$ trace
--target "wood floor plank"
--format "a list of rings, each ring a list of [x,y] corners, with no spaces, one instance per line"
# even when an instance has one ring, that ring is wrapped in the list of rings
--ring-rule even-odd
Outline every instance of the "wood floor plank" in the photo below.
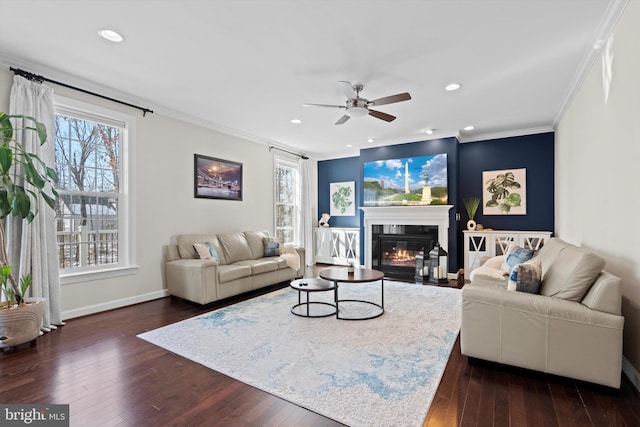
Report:
[[[71,405],[72,425],[98,425],[107,427],[186,426],[299,426],[334,427],[342,424],[237,381],[140,339],[136,335],[257,295],[257,293],[238,297],[204,308],[176,299],[166,298],[67,321],[66,325],[39,338],[36,346],[21,345],[13,352],[0,354],[0,403],[59,403]],[[640,426],[640,396],[626,380],[618,390],[488,362],[469,363],[469,359],[461,355],[458,337],[423,426],[560,426],[564,427],[613,425]],[[311,270],[311,275],[318,275],[316,268]]]

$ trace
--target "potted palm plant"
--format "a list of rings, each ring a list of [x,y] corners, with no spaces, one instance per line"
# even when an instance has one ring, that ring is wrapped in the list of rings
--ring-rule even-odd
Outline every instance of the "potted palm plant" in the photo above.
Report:
[[[0,286],[3,300],[0,304],[0,348],[7,348],[34,340],[39,336],[44,310],[43,302],[27,303],[25,297],[32,280],[30,275],[24,275],[18,284],[12,273],[12,267],[9,263],[7,252],[7,237],[4,226],[8,217],[16,217],[31,222],[39,213],[39,200],[43,200],[54,209],[58,194],[54,187],[58,180],[55,170],[47,166],[36,153],[31,152],[21,143],[14,138],[14,131],[35,132],[41,146],[46,142],[46,127],[32,117],[20,115],[10,115],[0,112]],[[16,122],[15,128],[11,118]]]

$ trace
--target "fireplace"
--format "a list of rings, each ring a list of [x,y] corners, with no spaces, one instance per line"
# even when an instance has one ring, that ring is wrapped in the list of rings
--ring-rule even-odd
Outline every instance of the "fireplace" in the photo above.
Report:
[[[435,243],[439,242],[442,248],[448,251],[449,211],[453,206],[449,205],[436,205],[432,206],[402,206],[364,207],[360,208],[364,213],[364,244],[365,268],[381,269],[381,263],[382,257],[379,252],[380,247],[379,236],[393,235],[393,240],[415,244],[414,235],[426,240],[421,243],[416,243],[421,247],[425,246],[425,259]],[[413,279],[415,272],[415,261],[413,261],[413,268],[409,274],[408,268],[404,277]],[[431,243],[427,243],[427,239],[431,239]],[[390,275],[386,270],[384,275]]]
[[[379,252],[378,256],[379,262],[378,270],[382,271],[387,277],[412,279],[415,275],[416,263],[416,258],[420,252],[427,253],[433,246],[431,239],[424,239],[420,237],[410,236],[379,236]]]
[[[415,275],[416,257],[421,250],[425,255],[432,249],[438,238],[438,230],[436,226],[405,225],[372,225],[372,231],[374,242],[372,246],[372,268],[382,271],[387,277],[409,279],[413,279]]]

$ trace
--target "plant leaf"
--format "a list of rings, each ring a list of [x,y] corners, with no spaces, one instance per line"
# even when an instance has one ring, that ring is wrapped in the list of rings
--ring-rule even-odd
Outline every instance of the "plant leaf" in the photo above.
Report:
[[[2,144],[0,147],[0,170],[2,174],[8,173],[13,162],[13,152],[11,148],[6,144]]]

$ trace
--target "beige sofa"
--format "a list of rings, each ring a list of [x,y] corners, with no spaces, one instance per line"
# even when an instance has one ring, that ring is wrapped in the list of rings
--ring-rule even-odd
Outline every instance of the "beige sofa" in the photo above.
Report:
[[[213,234],[184,234],[176,236],[176,243],[166,247],[165,258],[165,276],[169,294],[203,305],[239,294],[305,276],[304,249],[300,247],[292,248],[277,256],[265,256],[265,239],[269,236],[264,230]],[[216,256],[208,259],[200,259],[193,244],[210,242]]]
[[[461,350],[464,355],[619,388],[621,377],[623,327],[624,319],[621,315],[621,284],[619,278],[603,270],[604,260],[593,252],[567,243],[557,238],[552,238],[538,251],[542,266],[542,280],[539,294],[507,290],[507,278],[497,272],[503,257],[492,258],[472,274],[471,283],[464,286],[462,292]]]

